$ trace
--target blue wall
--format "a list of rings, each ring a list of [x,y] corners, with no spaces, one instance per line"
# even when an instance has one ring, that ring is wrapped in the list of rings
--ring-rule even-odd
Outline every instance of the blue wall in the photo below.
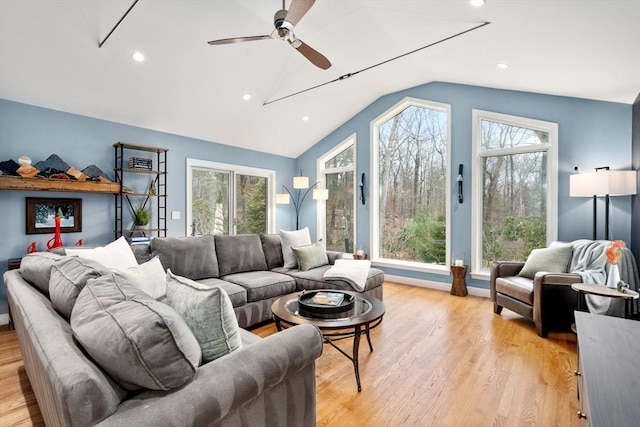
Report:
[[[600,166],[609,166],[613,169],[631,169],[631,135],[632,109],[631,105],[462,85],[436,82],[412,88],[382,97],[363,110],[298,158],[298,167],[313,176],[316,171],[316,159],[354,133],[357,140],[357,177],[363,172],[370,176],[370,122],[406,97],[411,97],[449,104],[452,110],[451,165],[465,164],[465,176],[471,177],[472,159],[472,108],[557,123],[559,135],[558,166],[558,239],[566,241],[592,237],[592,199],[569,198],[569,176],[576,165],[587,171]],[[465,204],[460,205],[452,196],[451,223],[452,252],[471,253],[471,183],[467,179],[464,191]],[[631,197],[612,198],[611,222],[612,237],[630,242],[631,233]],[[357,246],[369,249],[370,204],[357,203]],[[447,276],[383,268],[389,274],[449,283],[451,279]],[[468,285],[487,288],[489,282],[470,279]],[[458,168],[451,167],[451,181],[454,185]],[[305,215],[313,215],[311,204],[306,206]],[[313,236],[316,231],[315,221],[311,226]],[[599,218],[603,219],[602,209]],[[368,199],[376,196],[369,194]]]
[[[193,158],[275,170],[277,188],[289,183],[295,174],[295,159],[272,155],[116,123],[32,106],[0,99],[0,161],[16,159],[22,155],[28,155],[35,162],[46,159],[51,154],[56,153],[69,164],[81,169],[94,163],[109,175],[113,177],[114,150],[112,145],[119,141],[169,148],[167,159],[168,187],[167,210],[182,212],[180,220],[167,220],[168,236],[184,236],[186,228],[186,158]],[[52,234],[25,235],[25,197],[66,197],[83,199],[83,233],[64,233],[61,238],[66,245],[71,245],[81,238],[88,244],[103,244],[114,240],[114,196],[105,194],[34,192],[0,190],[0,274],[7,270],[7,259],[24,256],[28,244],[35,240],[40,250],[44,250]],[[292,221],[290,210],[281,205],[277,210],[277,227],[290,229]],[[8,312],[4,286],[0,286],[0,314]]]

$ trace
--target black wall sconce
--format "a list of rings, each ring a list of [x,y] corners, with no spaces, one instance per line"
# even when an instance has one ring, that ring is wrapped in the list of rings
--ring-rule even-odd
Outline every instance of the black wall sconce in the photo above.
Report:
[[[359,185],[361,194],[360,199],[363,205],[365,204],[365,193],[364,189],[365,183],[365,174],[364,171],[361,175],[360,185],[359,183]]]
[[[458,190],[458,203],[462,204],[463,202],[463,164],[459,164],[459,169],[457,178]]]

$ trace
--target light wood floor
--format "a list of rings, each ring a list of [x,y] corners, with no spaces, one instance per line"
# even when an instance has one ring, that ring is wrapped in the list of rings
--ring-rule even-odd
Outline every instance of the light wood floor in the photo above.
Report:
[[[360,343],[360,368],[363,391],[358,394],[351,362],[330,346],[325,346],[322,356],[316,361],[317,383],[317,418],[320,426],[578,426],[576,384],[573,372],[576,367],[576,339],[572,333],[550,333],[547,339],[539,338],[532,323],[505,309],[501,316],[494,315],[489,299],[470,296],[457,298],[445,292],[385,282],[384,300],[388,310],[381,325],[371,332],[374,350],[371,354],[365,340]],[[0,335],[0,425],[43,425],[37,406],[24,371],[14,332],[2,331]],[[267,324],[254,330],[258,335],[267,336],[276,332],[274,324]],[[340,346],[350,353],[351,340],[343,340]]]

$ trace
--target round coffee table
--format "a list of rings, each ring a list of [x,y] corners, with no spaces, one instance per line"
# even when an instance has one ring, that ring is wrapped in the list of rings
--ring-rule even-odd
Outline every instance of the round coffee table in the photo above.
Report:
[[[297,300],[302,293],[294,293],[281,297],[274,302],[271,309],[278,332],[288,327],[306,323],[312,324],[318,327],[323,335],[324,343],[328,344],[335,348],[353,363],[358,392],[362,390],[359,373],[358,354],[361,334],[365,334],[371,351],[373,350],[369,331],[380,324],[385,313],[385,306],[382,301],[365,294],[355,292],[328,290],[319,291],[342,293],[355,298],[353,307],[347,311],[324,313],[310,313],[302,310]],[[352,356],[335,345],[334,341],[354,337]]]

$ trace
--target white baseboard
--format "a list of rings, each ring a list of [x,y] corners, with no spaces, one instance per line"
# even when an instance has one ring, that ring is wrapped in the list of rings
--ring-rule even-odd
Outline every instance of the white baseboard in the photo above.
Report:
[[[3,314],[0,314],[0,325],[5,325],[9,323],[9,314],[7,313]]]
[[[427,288],[450,292],[452,285],[448,283],[438,282],[420,279],[385,274],[385,281],[398,283]],[[469,286],[467,286],[467,290],[470,295],[488,298],[490,298],[490,293],[489,289],[480,288]]]

